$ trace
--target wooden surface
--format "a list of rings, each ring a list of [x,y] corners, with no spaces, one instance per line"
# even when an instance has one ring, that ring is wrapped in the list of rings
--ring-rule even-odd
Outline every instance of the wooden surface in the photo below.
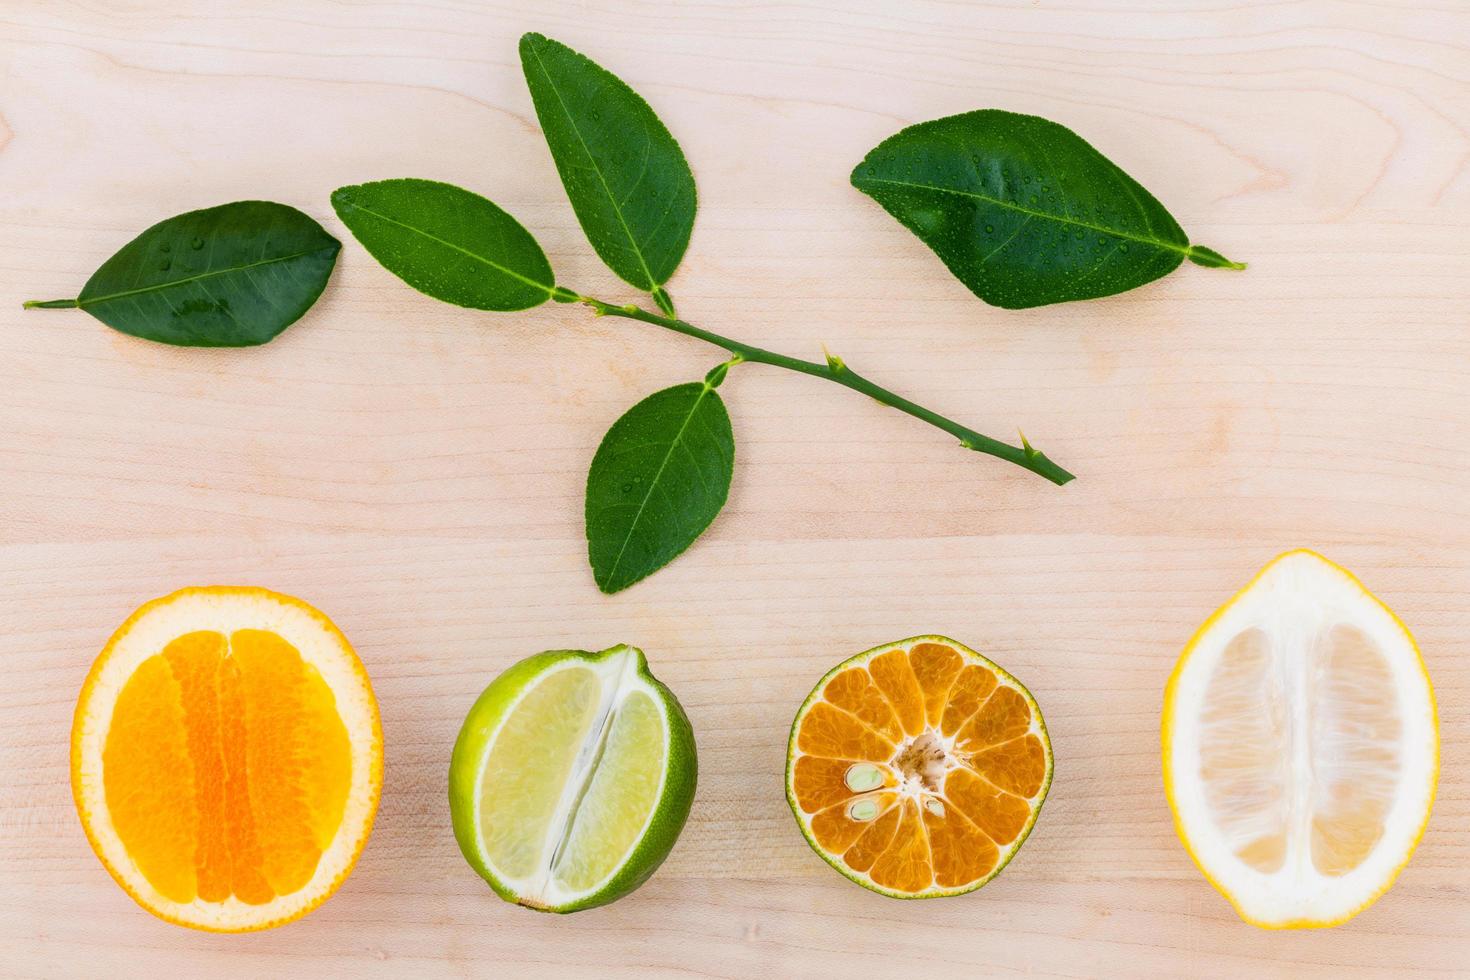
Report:
[[[1470,10],[1461,1],[825,3],[191,2],[5,0],[0,18],[0,974],[26,976],[977,977],[1465,976],[1470,959],[1470,639]],[[348,633],[371,670],[385,719],[387,782],[374,836],[346,887],[309,919],[263,935],[212,937],[156,922],[119,891],[87,848],[67,790],[67,734],[77,688],[104,638],[141,601],[189,583],[260,583],[313,601]],[[809,357],[824,344],[872,377],[1000,437],[1018,427],[1080,479],[1060,490],[837,387],[758,366],[736,368],[725,387],[739,447],[731,502],[708,534],[671,567],[615,598],[598,594],[585,562],[581,517],[584,472],[601,434],[620,412],[654,388],[695,378],[721,358],[696,342],[558,305],[519,315],[461,312],[409,291],[350,241],[327,204],[334,186],[393,175],[446,179],[491,195],[540,236],[563,283],[610,299],[633,298],[584,244],[534,123],[514,45],[531,28],[582,48],[644,93],[682,143],[697,175],[702,211],[674,292],[686,317],[746,340]],[[1192,629],[1262,563],[1290,546],[1311,546],[1356,570],[1418,633],[1439,695],[1444,745],[1440,794],[1424,843],[1392,892],[1346,927],[1275,935],[1244,925],[1195,870],[1174,837],[1159,775],[1158,724],[1164,678]],[[882,641],[930,630],[953,635],[999,659],[1037,694],[1054,738],[1058,777],[1034,835],[1009,869],[982,893],[907,904],[866,893],[826,868],[799,836],[781,791],[788,722],[815,680],[836,661]],[[636,643],[685,704],[700,740],[700,788],[691,821],[668,863],[644,889],[614,906],[560,920],[504,905],[467,869],[449,833],[445,765],[462,715],[492,675],[532,651]],[[865,150],[907,123],[983,106],[1039,113],[1075,128],[1157,194],[1195,239],[1252,265],[1241,275],[1189,267],[1124,297],[1026,312],[992,310],[970,296],[922,246],[846,182]],[[296,204],[345,240],[323,302],[275,343],[243,352],[175,350],[118,335],[77,311],[20,311],[22,299],[73,295],[98,262],[144,227],[172,213],[253,196]]]

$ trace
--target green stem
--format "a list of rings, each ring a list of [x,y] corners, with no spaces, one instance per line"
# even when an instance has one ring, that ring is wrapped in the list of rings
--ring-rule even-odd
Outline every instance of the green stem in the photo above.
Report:
[[[1058,485],[1069,483],[1075,477],[1032,446],[1022,437],[1022,445],[1018,447],[984,435],[921,406],[857,374],[840,359],[828,353],[826,363],[802,360],[742,343],[708,331],[671,316],[663,316],[632,305],[616,305],[585,296],[576,299],[598,314],[632,319],[659,326],[706,342],[724,349],[741,361],[771,365],[834,382],[869,396],[877,401],[928,423],[958,438],[962,447],[994,456],[1022,467]]]
[[[58,309],[65,308],[76,308],[79,304],[77,299],[57,299],[59,300],[39,301],[27,301],[23,303],[23,308],[27,309],[36,308]]]

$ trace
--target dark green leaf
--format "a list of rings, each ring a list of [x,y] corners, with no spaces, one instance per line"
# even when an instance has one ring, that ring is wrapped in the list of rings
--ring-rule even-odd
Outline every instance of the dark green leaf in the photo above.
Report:
[[[599,256],[616,274],[631,285],[662,296],[660,286],[672,276],[686,250],[696,211],[695,182],[679,145],[644,100],[616,76],[561,43],[535,33],[523,35],[520,44],[522,64],[534,105],[563,183],[580,224]]]
[[[27,303],[34,307],[78,307],[123,333],[155,341],[184,346],[232,347],[258,345],[269,341],[306,312],[323,291],[341,245],[308,215],[288,206],[266,201],[243,201],[180,214],[150,227],[101,265],[75,299]]]
[[[548,300],[556,289],[552,270],[538,243],[522,225],[491,201],[454,185],[406,177],[343,187],[332,193],[332,205],[345,225],[379,263],[412,287],[435,298],[464,307],[501,311],[526,310]]]
[[[734,441],[728,414],[714,386],[719,381],[687,383],[662,390],[642,400],[616,421],[602,441],[589,469],[585,508],[589,558],[598,587],[605,593],[614,593],[644,578],[676,558],[710,525],[727,499],[733,469]]]
[[[1188,257],[1193,263],[1203,267],[1212,268],[1225,268],[1237,270],[1245,268],[1245,264],[1232,262],[1215,250],[1203,246],[1195,245],[1190,247]]]
[[[930,247],[957,278],[987,303],[1007,308],[1023,308],[1115,294],[1157,279],[1177,268],[1186,257],[1201,265],[1244,269],[1210,249],[1192,245],[1176,221],[1150,193],[1080,137],[1062,125],[1037,117],[995,110],[981,110],[914,125],[880,143],[851,174],[852,185],[871,196]]]

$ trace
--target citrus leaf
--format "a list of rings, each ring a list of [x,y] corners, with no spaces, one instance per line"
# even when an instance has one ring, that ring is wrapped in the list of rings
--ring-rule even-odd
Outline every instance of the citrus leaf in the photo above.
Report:
[[[341,245],[310,217],[295,208],[268,201],[241,201],[181,214],[152,225],[104,262],[88,280],[76,299],[26,303],[27,307],[80,308],[121,333],[179,346],[236,347],[264,344],[300,318],[322,293]]]
[[[665,296],[660,288],[674,273],[688,245],[697,206],[694,179],[679,145],[646,102],[624,82],[573,49],[537,33],[524,34],[519,45],[522,64],[535,109],[563,183],[578,220],[598,255],[619,277],[639,289]]]
[[[343,223],[378,262],[409,285],[430,296],[463,307],[500,311],[524,310],[546,301],[555,290],[553,272],[539,244],[519,222],[491,201],[454,185],[422,179],[400,178],[342,187],[332,193],[332,204]]]
[[[1042,118],[996,110],[980,110],[910,126],[876,146],[850,175],[853,185],[870,196],[929,246],[961,282],[988,304],[1015,309],[1116,294],[1165,276],[1188,258],[1200,265],[1240,269],[1216,251],[1193,245],[1169,212],[1144,188],[1070,129]]]
[[[602,440],[589,469],[585,506],[589,559],[598,587],[608,594],[624,589],[674,560],[709,526],[726,502],[733,471],[734,441],[728,414],[715,388],[717,377],[711,381],[682,384],[656,392],[636,404],[615,422]]]

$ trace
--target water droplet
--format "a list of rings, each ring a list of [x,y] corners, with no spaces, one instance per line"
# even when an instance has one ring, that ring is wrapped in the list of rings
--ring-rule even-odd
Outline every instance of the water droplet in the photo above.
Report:
[[[171,251],[171,244],[167,243],[163,243],[160,247],[160,252],[167,253]]]
[[[204,242],[202,238],[195,236],[191,242],[191,248],[195,250],[199,250],[203,248]]]
[[[985,227],[985,232],[988,234],[992,234],[994,231],[994,226],[988,223]]]
[[[159,263],[158,267],[160,271],[168,271],[171,266],[171,259],[165,258]]]
[[[1032,182],[1032,178],[1028,175],[1023,177],[1023,181],[1025,184],[1029,184]]]
[[[622,492],[627,493],[631,492],[634,486],[630,483],[624,483],[621,488]]]

